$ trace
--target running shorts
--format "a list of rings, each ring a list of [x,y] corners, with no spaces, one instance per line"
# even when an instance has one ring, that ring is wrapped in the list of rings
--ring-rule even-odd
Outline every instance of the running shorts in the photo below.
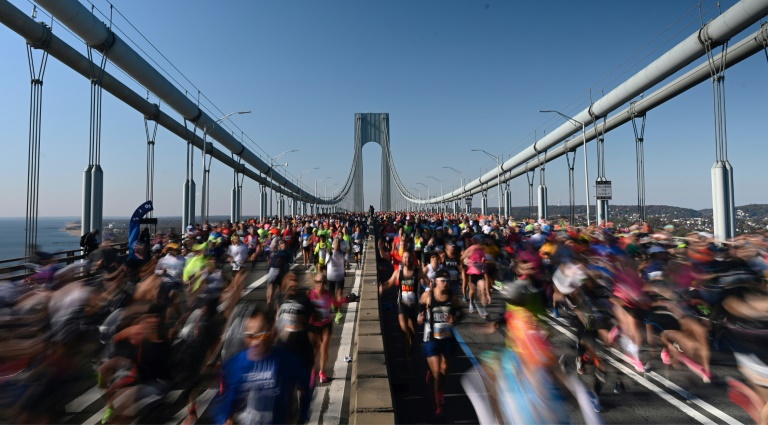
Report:
[[[448,357],[452,355],[454,342],[452,338],[445,339],[425,341],[423,348],[424,355],[428,358],[442,355]]]

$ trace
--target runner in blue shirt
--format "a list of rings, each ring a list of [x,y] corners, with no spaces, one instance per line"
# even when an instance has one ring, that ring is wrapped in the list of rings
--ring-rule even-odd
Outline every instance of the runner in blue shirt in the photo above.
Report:
[[[310,373],[306,366],[292,352],[273,345],[274,338],[273,323],[264,312],[257,311],[249,319],[244,329],[244,337],[248,348],[222,366],[220,391],[214,403],[214,417],[217,424],[263,424],[306,423],[309,418],[310,397],[309,382]],[[301,395],[297,401],[297,390]]]

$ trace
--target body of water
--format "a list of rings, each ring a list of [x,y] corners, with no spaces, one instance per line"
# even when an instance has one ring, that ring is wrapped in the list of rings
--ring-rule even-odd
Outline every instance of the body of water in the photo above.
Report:
[[[57,252],[79,248],[79,236],[74,236],[62,229],[69,223],[79,221],[79,217],[44,217],[38,219],[38,245],[41,250],[48,252]],[[18,218],[0,218],[0,232],[3,236],[0,240],[0,259],[18,258],[24,256],[25,228],[25,217]]]

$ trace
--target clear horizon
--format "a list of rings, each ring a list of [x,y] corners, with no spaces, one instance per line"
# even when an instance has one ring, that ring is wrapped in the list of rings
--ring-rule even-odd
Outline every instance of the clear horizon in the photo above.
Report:
[[[658,204],[649,204],[645,207],[669,207],[689,209],[699,211],[710,209],[712,207],[699,209],[695,208],[674,205]],[[82,218],[78,216],[39,216],[40,219],[74,219],[79,220]],[[115,219],[130,219],[130,215],[124,216],[104,216],[104,220]],[[635,204],[609,204],[609,207],[626,207],[630,208],[638,206]],[[24,219],[27,217],[21,216],[9,216],[5,217],[0,217],[0,219]],[[763,204],[754,203],[750,204],[738,205],[734,208],[738,209],[742,207],[754,205],[764,205],[768,206],[768,204]],[[228,218],[229,214],[212,214],[208,217],[221,217]],[[181,218],[181,216],[165,216],[155,215],[154,218]],[[556,205],[558,204],[548,204],[548,207],[567,207],[566,204]],[[249,214],[243,213],[242,215],[247,218],[255,217],[259,214]],[[513,205],[513,208],[527,208],[529,205]],[[575,208],[584,207],[584,204],[576,204]],[[489,205],[489,209],[495,210],[497,207]],[[479,205],[473,205],[473,208],[479,208]],[[594,210],[590,213],[594,214]]]

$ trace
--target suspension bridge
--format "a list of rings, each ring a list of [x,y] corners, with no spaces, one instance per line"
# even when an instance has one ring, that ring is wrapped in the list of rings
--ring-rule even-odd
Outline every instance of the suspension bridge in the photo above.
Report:
[[[90,103],[88,156],[82,176],[81,233],[104,227],[104,174],[111,171],[101,166],[102,100],[104,91],[143,117],[146,136],[146,201],[153,201],[156,174],[155,146],[158,126],[167,130],[185,144],[186,175],[176,176],[182,184],[181,226],[207,220],[211,213],[211,165],[214,160],[232,173],[230,216],[232,223],[243,220],[243,183],[246,178],[256,184],[259,202],[259,218],[313,215],[346,211],[364,212],[369,202],[364,185],[363,148],[370,143],[381,146],[380,211],[428,211],[455,214],[472,212],[472,198],[480,196],[480,215],[512,216],[513,200],[510,182],[526,176],[529,205],[537,205],[537,217],[548,218],[547,164],[565,156],[568,170],[569,222],[576,225],[576,168],[583,160],[585,200],[595,199],[595,204],[586,203],[585,225],[610,222],[611,182],[606,168],[606,135],[623,125],[631,125],[634,136],[638,217],[645,219],[646,195],[646,166],[644,148],[647,113],[704,83],[712,83],[715,154],[710,172],[715,239],[725,241],[736,236],[734,165],[729,161],[726,120],[725,71],[768,48],[768,24],[762,24],[768,15],[768,0],[740,0],[638,71],[576,113],[568,115],[560,111],[543,109],[538,112],[554,116],[563,123],[508,158],[477,148],[497,165],[478,177],[468,178],[459,170],[445,165],[461,177],[461,185],[443,192],[442,180],[426,175],[440,184],[440,194],[414,190],[415,183],[402,178],[390,146],[397,145],[397,138],[391,139],[390,129],[397,126],[398,117],[385,113],[360,112],[350,116],[352,159],[347,176],[331,195],[318,193],[317,178],[313,189],[303,184],[303,177],[290,176],[279,161],[289,151],[266,157],[223,125],[235,115],[251,113],[245,110],[216,116],[166,76],[129,42],[77,0],[35,0],[58,24],[86,43],[85,52],[67,43],[47,23],[38,21],[7,0],[0,0],[0,21],[7,35],[13,32],[26,46],[30,74],[29,133],[26,185],[25,238],[26,256],[31,256],[38,240],[41,153],[45,152],[46,139],[42,130],[46,110],[62,106],[44,104],[44,82],[49,61],[56,61],[90,81]],[[658,411],[665,414],[685,412],[687,421],[738,423],[734,409],[721,407],[728,401],[708,393],[709,401],[693,400],[698,407],[665,406]],[[638,383],[663,398],[680,399],[682,389],[658,377],[637,377]],[[350,403],[343,387],[343,402],[326,393],[326,400],[318,402],[324,412],[335,409],[334,403]],[[343,336],[333,341],[337,361],[353,342]],[[97,397],[86,388],[72,409],[89,406]],[[70,412],[69,421],[91,422],[96,411]],[[126,78],[138,83],[159,100],[156,104],[126,84]],[[585,153],[590,142],[597,146],[597,158],[591,158]],[[552,317],[565,341],[573,335]],[[489,193],[496,192],[497,208],[488,208]],[[481,350],[491,339],[476,338],[474,347]],[[361,273],[346,288],[360,287]],[[26,105],[27,99],[3,99],[10,102]],[[743,170],[758,175],[763,170]],[[532,183],[538,171],[539,185]],[[593,182],[596,194],[589,192]]]

